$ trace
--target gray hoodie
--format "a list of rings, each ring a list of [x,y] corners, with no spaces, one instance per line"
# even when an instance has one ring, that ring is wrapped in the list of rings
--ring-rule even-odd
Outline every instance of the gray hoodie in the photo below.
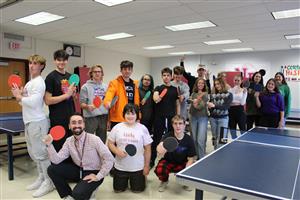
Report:
[[[107,84],[102,83],[104,82],[98,83],[96,83],[96,82],[92,80],[88,80],[81,88],[80,93],[80,103],[93,104],[93,99],[97,96],[98,96],[103,100],[105,96],[107,89]],[[105,114],[108,114],[108,110],[105,108],[103,104],[99,107],[92,111],[89,111],[85,109],[83,109],[83,116],[86,117],[93,117]]]

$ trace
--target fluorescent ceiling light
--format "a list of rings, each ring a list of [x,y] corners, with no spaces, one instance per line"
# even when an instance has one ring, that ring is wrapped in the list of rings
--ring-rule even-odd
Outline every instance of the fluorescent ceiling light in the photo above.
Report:
[[[188,51],[184,52],[175,52],[167,53],[170,55],[185,55],[194,54],[196,53],[191,51]]]
[[[65,18],[64,16],[61,16],[53,14],[46,12],[40,12],[32,15],[27,16],[22,18],[16,19],[15,21],[32,25],[39,25],[51,22]]]
[[[240,43],[242,42],[238,39],[233,39],[231,40],[224,40],[214,41],[210,41],[204,42],[205,44],[210,45],[214,45],[227,44],[236,43]]]
[[[293,10],[289,10],[274,12],[272,12],[273,17],[276,19],[291,18],[295,17],[299,17],[300,15],[300,9],[291,9]]]
[[[235,48],[231,49],[222,49],[222,51],[227,52],[234,52],[249,51],[253,51],[253,48]]]
[[[134,0],[93,0],[96,2],[103,4],[107,6],[113,6],[126,3],[133,1]]]
[[[174,46],[168,45],[159,45],[161,46],[156,46],[144,47],[144,49],[148,50],[152,50],[163,49],[174,48]]]
[[[113,33],[115,34],[111,34],[99,36],[96,37],[97,39],[108,40],[120,39],[125,38],[131,37],[135,36],[127,33]]]
[[[299,33],[298,35],[285,35],[285,38],[288,39],[299,39],[300,37]]]
[[[300,44],[296,44],[298,45],[291,45],[291,48],[300,48]]]
[[[202,21],[204,22],[199,22],[183,24],[173,25],[169,26],[165,26],[165,28],[166,28],[173,31],[179,31],[188,30],[204,28],[211,27],[215,27],[216,25],[209,21]]]

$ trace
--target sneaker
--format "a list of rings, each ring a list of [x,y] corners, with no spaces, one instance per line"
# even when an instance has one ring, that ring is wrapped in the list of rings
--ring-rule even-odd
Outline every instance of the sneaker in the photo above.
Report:
[[[37,198],[43,196],[47,194],[55,189],[54,185],[49,180],[45,180],[38,189],[39,190],[37,190],[31,195],[35,198]]]
[[[192,189],[188,186],[185,185],[181,187],[186,191],[192,191]]]
[[[64,200],[75,200],[72,196],[68,195],[69,196],[64,197]]]
[[[168,181],[164,182],[161,182],[158,189],[159,192],[164,192],[167,186],[168,182]]]
[[[27,189],[29,191],[38,189],[40,187],[44,180],[42,176],[39,176],[32,184],[26,187],[26,191]]]

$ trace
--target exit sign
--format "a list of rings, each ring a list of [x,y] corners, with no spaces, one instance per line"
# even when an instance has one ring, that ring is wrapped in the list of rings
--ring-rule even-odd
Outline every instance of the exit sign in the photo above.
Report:
[[[9,42],[9,49],[14,49],[12,50],[19,49],[20,49],[20,43],[16,42]]]

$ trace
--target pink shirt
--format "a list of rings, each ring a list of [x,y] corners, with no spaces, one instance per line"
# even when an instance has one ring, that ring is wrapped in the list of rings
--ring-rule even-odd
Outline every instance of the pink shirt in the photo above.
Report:
[[[99,181],[103,178],[108,174],[112,167],[114,162],[114,159],[107,146],[103,143],[99,137],[92,134],[87,133],[84,131],[81,136],[78,140],[73,136],[67,138],[61,150],[57,153],[52,144],[47,148],[50,160],[53,164],[58,164],[70,156],[75,164],[79,166],[82,166],[83,170],[99,170],[98,174],[96,175]]]

